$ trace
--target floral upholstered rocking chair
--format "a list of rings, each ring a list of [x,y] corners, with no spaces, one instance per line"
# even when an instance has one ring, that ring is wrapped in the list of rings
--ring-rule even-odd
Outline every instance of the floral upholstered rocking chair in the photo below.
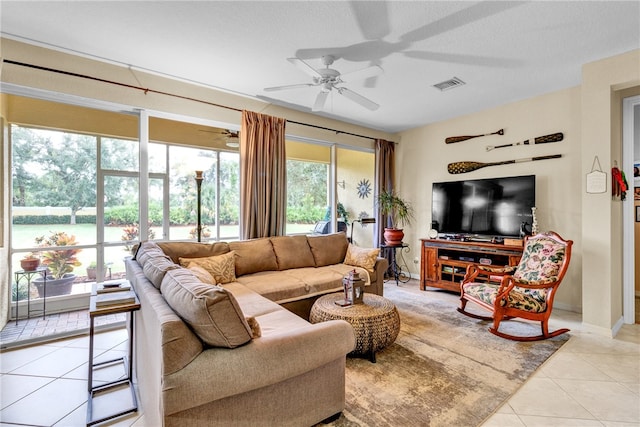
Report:
[[[571,256],[572,241],[564,239],[554,232],[546,232],[525,238],[522,258],[517,266],[499,268],[482,265],[470,265],[461,284],[461,304],[457,311],[471,317],[493,321],[493,326],[489,328],[490,332],[504,338],[520,341],[532,341],[550,338],[568,332],[570,329],[560,329],[549,333],[548,324],[551,313],[555,294],[567,270]],[[541,322],[541,335],[533,336],[516,336],[499,331],[500,322],[515,318],[520,318]],[[493,313],[493,316],[483,316],[465,311],[466,304],[470,301]]]

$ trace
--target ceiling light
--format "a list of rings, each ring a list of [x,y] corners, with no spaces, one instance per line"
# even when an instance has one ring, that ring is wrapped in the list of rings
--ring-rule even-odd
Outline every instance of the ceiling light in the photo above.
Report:
[[[236,136],[231,136],[226,138],[226,146],[230,148],[238,148],[239,146],[239,138]]]

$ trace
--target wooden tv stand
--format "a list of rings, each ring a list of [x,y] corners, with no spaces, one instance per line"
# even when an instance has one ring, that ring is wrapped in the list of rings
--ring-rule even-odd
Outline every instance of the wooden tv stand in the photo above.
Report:
[[[435,287],[457,292],[460,292],[460,283],[464,277],[468,264],[487,264],[495,267],[502,266],[514,266],[518,264],[522,255],[523,248],[518,246],[507,246],[502,244],[438,239],[421,239],[421,256],[420,289],[424,290],[428,287]]]

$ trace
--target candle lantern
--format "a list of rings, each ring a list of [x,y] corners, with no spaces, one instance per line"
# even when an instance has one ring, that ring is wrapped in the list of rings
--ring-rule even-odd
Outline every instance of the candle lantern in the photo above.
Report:
[[[360,276],[358,272],[354,269],[355,270],[350,271],[348,275],[343,278],[343,285],[345,297],[346,302],[347,300],[351,304],[363,304],[364,284],[364,280]]]

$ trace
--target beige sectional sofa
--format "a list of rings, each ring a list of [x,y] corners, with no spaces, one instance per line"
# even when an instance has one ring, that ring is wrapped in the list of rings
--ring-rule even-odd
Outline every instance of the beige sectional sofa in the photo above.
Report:
[[[344,407],[345,355],[354,349],[355,341],[352,327],[342,320],[311,324],[306,320],[313,301],[321,295],[340,290],[342,277],[355,268],[372,281],[367,290],[382,295],[383,275],[388,263],[371,250],[363,251],[349,245],[343,233],[333,235],[276,237],[237,242],[219,242],[212,244],[174,242],[142,243],[134,257],[126,260],[127,276],[141,301],[141,309],[135,313],[135,360],[136,374],[145,422],[149,425],[182,426],[271,426],[301,426],[312,425],[341,412]]]

